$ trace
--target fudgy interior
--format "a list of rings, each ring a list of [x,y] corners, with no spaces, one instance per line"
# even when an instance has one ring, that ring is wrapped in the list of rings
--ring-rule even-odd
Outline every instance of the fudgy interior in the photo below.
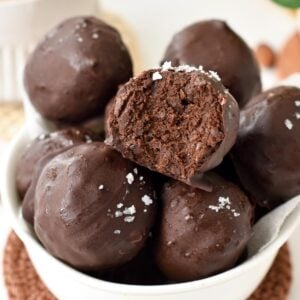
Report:
[[[130,151],[128,156],[152,169],[179,179],[185,180],[193,176],[197,170],[218,147],[224,138],[224,130],[221,104],[225,97],[214,85],[211,80],[207,80],[207,76],[198,72],[178,72],[170,71],[161,73],[162,79],[153,81],[151,75],[146,73],[135,81],[136,87],[132,91],[127,90],[123,107],[119,110],[118,127],[118,137],[124,151]]]

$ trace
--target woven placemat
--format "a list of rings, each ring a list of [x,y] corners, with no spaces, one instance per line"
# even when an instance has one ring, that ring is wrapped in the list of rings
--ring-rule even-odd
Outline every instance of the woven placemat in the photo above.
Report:
[[[5,282],[10,300],[54,300],[55,298],[47,289],[39,278],[32,265],[25,249],[22,243],[16,235],[12,232],[9,236],[4,255],[4,274]],[[262,283],[252,296],[247,300],[286,300],[291,284],[291,264],[289,251],[286,244],[280,251],[271,269]]]

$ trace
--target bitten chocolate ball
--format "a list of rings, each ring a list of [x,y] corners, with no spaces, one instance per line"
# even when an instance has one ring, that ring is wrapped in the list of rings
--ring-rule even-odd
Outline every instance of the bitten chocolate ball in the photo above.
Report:
[[[132,64],[130,56],[119,34],[115,29],[103,22],[93,17],[75,17],[64,21],[50,31],[38,45],[28,60],[25,70],[25,86],[30,99],[33,105],[41,115],[50,120],[68,122],[78,122],[82,120],[102,113],[106,104],[116,91],[119,85],[127,81],[132,75]]]
[[[213,72],[207,73],[200,69],[184,66],[173,68],[166,63],[162,68],[146,71],[136,78],[132,79],[119,90],[108,112],[106,127],[107,134],[106,143],[121,152],[123,156],[148,168],[192,185],[198,186],[202,188],[209,189],[201,180],[202,173],[218,165],[235,141],[238,129],[239,115],[238,105],[232,96],[227,92],[217,76]]]
[[[244,187],[252,196],[256,203],[263,207],[272,208],[299,194],[300,194],[300,113],[300,89],[295,87],[282,87],[284,86],[271,89],[252,99],[241,114],[241,120],[239,133],[237,142],[232,153],[232,158],[241,181]]]
[[[35,208],[34,225],[35,231],[40,241],[51,254],[78,269],[86,271],[103,270],[119,266],[129,261],[138,254],[144,245],[154,221],[157,202],[154,185],[150,173],[146,170],[123,158],[119,153],[102,143],[95,143],[78,145],[56,156],[45,166],[38,180],[35,192]]]
[[[58,131],[48,134],[42,134],[38,137],[25,148],[18,161],[16,168],[16,186],[19,194],[21,198],[23,198],[31,183],[35,167],[40,159],[48,155],[69,147],[82,143],[86,143],[91,142],[96,139],[95,135],[91,131],[81,128],[71,127]]]
[[[185,28],[174,36],[168,47],[164,56],[163,61],[171,61],[174,66],[185,64],[196,66],[202,65],[204,69],[216,71],[220,76],[224,85],[236,99],[240,107],[243,107],[250,99],[261,91],[261,84],[259,67],[251,50],[247,45],[225,22],[217,20],[209,20],[196,23]]]
[[[244,252],[251,233],[252,208],[246,196],[237,186],[214,175],[213,182],[213,192],[207,192],[197,189],[191,187],[179,182],[170,182],[165,185],[162,195],[163,206],[161,226],[156,251],[156,260],[160,269],[169,279],[177,281],[188,281],[200,279],[229,269],[234,266]]]

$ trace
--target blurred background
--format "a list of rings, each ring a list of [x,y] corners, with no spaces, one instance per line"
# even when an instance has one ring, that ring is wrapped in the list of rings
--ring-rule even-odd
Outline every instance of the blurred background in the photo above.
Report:
[[[103,18],[120,30],[134,57],[135,71],[139,72],[143,69],[156,66],[161,58],[165,48],[173,34],[189,24],[202,19],[218,18],[226,20],[234,30],[240,34],[248,43],[255,50],[258,45],[263,43],[279,54],[288,40],[296,31],[300,23],[300,11],[279,5],[271,0],[212,0],[208,1],[202,0],[155,0],[149,1],[127,0],[78,0],[74,1],[68,0],[0,0],[0,101],[17,101],[21,99],[22,89],[22,72],[27,56],[46,31],[65,18],[76,15],[93,15]],[[271,85],[276,78],[265,78],[264,76],[265,85]],[[294,3],[298,0],[273,0],[285,3]],[[293,43],[300,48],[300,40]]]

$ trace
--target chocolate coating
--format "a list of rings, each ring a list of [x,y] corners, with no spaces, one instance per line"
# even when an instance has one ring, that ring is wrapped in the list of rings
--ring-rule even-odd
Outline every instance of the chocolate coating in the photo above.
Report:
[[[94,143],[78,145],[56,156],[44,167],[37,184],[35,194],[35,211],[34,226],[36,234],[41,242],[49,252],[77,269],[86,271],[103,270],[119,266],[129,261],[138,254],[144,245],[154,221],[156,210],[156,195],[151,176],[148,171],[121,157],[119,153],[102,143]]]
[[[250,193],[257,204],[264,207],[272,208],[299,194],[300,194],[300,119],[300,89],[295,87],[282,87],[284,86],[271,89],[252,99],[241,114],[241,119],[238,139],[233,151],[232,156],[238,175],[245,189]]]
[[[212,70],[218,73],[221,78],[224,85],[236,99],[240,107],[243,107],[250,99],[261,91],[260,70],[251,49],[247,45],[225,22],[217,20],[209,20],[196,23],[185,28],[176,34],[168,46],[164,56],[163,61],[171,61],[174,66],[185,64],[197,66],[202,65],[205,70]]]
[[[119,85],[127,81],[132,75],[132,64],[130,56],[119,34],[115,29],[103,22],[93,17],[75,17],[64,21],[51,30],[38,45],[28,60],[25,70],[25,86],[30,99],[33,105],[42,116],[52,121],[76,122],[103,113],[105,105],[115,93]]]
[[[177,281],[187,281],[200,279],[229,269],[234,266],[245,250],[251,233],[252,208],[245,194],[235,185],[219,177],[215,177],[211,179],[214,183],[212,192],[207,192],[197,189],[191,187],[179,182],[171,182],[165,185],[162,195],[163,206],[161,226],[156,251],[156,260],[160,269],[169,279]]]
[[[16,168],[16,186],[19,194],[21,198],[23,198],[31,183],[35,167],[40,159],[48,155],[69,147],[79,144],[92,141],[96,139],[95,135],[89,130],[77,127],[71,127],[48,134],[42,134],[33,141],[25,148],[18,161]]]
[[[148,242],[147,244],[135,258],[121,267],[109,270],[101,274],[91,274],[91,275],[104,280],[119,283],[125,284],[144,285],[154,285],[165,284],[168,282],[166,277],[162,274],[156,265],[153,255],[151,247]]]
[[[238,129],[239,115],[238,105],[232,96],[228,93],[215,75],[191,67],[183,66],[175,69],[165,65],[163,68],[146,71],[136,78],[132,79],[119,90],[108,112],[106,123],[106,143],[121,152],[123,156],[148,168],[192,185],[198,186],[205,189],[209,189],[208,185],[201,180],[203,172],[212,169],[220,163],[235,141]]]

